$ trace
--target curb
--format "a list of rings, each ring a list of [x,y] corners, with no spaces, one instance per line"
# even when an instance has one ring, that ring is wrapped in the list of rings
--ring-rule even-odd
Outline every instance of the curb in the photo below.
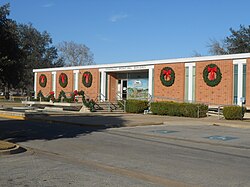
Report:
[[[108,125],[92,124],[93,125],[89,124],[85,124],[81,123],[71,122],[56,120],[45,119],[35,118],[26,118],[26,120],[31,121],[40,122],[55,123],[68,124],[81,126],[90,127],[94,128],[93,127],[99,128],[103,127],[102,128],[118,127],[116,126]]]
[[[120,125],[102,124],[87,124],[74,122],[70,122],[58,120],[45,119],[39,118],[30,118],[26,116],[27,117],[19,116],[10,115],[2,114],[0,112],[0,117],[9,119],[24,120],[39,122],[55,123],[59,123],[75,125],[81,126],[95,128],[93,127],[100,128],[109,128],[126,127],[144,126],[159,125],[165,124],[163,122],[155,123],[135,123]]]
[[[21,116],[17,116],[4,114],[0,114],[0,117],[10,119],[23,120],[27,119],[26,118],[26,117]]]
[[[41,122],[54,123],[59,123],[75,125],[87,127],[98,128],[110,128],[127,127],[144,126],[160,125],[164,124],[162,122],[158,123],[140,123],[132,124],[134,123],[130,124],[118,125],[100,124],[88,124],[73,122],[69,122],[65,121],[45,119],[35,118],[26,118],[26,120],[39,122],[43,121]]]
[[[220,126],[229,127],[236,128],[249,129],[250,127],[250,125],[237,124],[233,124],[219,123],[212,123],[213,126]]]
[[[8,112],[3,112],[5,113],[0,113],[0,118],[13,119],[18,120],[22,120],[37,121],[41,122],[41,121],[49,123],[59,123],[76,125],[80,126],[102,128],[107,128],[126,127],[144,126],[159,125],[167,125],[168,123],[169,122],[165,122],[147,123],[149,122],[143,123],[129,123],[122,125],[101,124],[88,124],[75,122],[71,122],[58,120],[49,119],[39,118],[31,118],[19,114],[18,116],[17,114],[10,112],[8,115]],[[211,125],[216,126],[220,126],[236,128],[248,129],[250,128],[250,124],[234,124],[219,122],[208,122],[210,126]]]
[[[9,155],[21,153],[26,151],[26,149],[19,146],[20,145],[15,144],[15,147],[10,149],[2,150],[0,150],[0,155]]]

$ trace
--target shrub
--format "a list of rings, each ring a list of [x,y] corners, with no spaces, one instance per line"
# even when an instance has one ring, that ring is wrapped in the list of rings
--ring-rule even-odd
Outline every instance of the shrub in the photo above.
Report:
[[[143,113],[144,111],[144,110],[148,109],[148,101],[138,100],[127,100],[126,103],[126,112],[131,113]]]
[[[195,118],[200,117],[206,117],[207,109],[208,111],[208,106],[206,105],[201,104],[185,103],[167,102],[152,102],[150,108],[153,114],[161,115],[176,116],[191,117]]]
[[[41,99],[41,101],[49,101],[49,98],[45,97],[42,92],[41,90],[40,90],[37,95],[37,99],[35,99],[33,100],[40,101],[40,97]]]
[[[243,111],[243,116],[242,113],[242,107],[238,106],[227,106],[223,107],[223,114],[225,118],[225,119],[230,120],[239,120],[243,118],[246,111],[246,109],[244,106]]]

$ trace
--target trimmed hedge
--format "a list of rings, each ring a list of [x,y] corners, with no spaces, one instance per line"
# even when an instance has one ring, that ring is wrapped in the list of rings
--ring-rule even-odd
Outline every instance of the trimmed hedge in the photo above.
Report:
[[[208,110],[208,106],[203,104],[184,103],[168,102],[153,102],[152,104],[151,102],[150,110],[151,110],[153,114],[160,115],[176,116],[189,117],[195,118],[200,117],[206,117],[206,114]],[[199,117],[198,114],[198,108],[199,110]]]
[[[243,111],[243,117],[242,114],[242,107],[240,106],[227,106],[223,107],[223,114],[225,118],[225,119],[230,120],[239,120],[243,118],[246,111],[246,109],[244,106]]]
[[[148,101],[138,100],[126,100],[126,112],[131,113],[143,113],[145,109],[146,111],[148,108]]]

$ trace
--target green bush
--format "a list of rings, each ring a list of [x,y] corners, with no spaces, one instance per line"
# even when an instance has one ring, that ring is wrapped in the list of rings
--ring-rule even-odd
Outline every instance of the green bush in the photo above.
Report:
[[[131,113],[143,113],[145,109],[146,111],[148,108],[148,101],[140,100],[127,100],[126,103],[126,112]]]
[[[33,99],[36,101],[40,101],[40,97],[41,99],[41,101],[49,101],[49,99],[43,95],[42,91],[40,90],[37,95],[37,99]]]
[[[185,103],[167,102],[152,102],[150,108],[153,114],[161,115],[176,116],[191,117],[195,118],[200,117],[206,117],[207,109],[208,111],[208,106],[206,105],[201,104]]]
[[[238,106],[227,106],[223,107],[223,114],[225,118],[225,119],[230,120],[239,120],[243,118],[246,111],[246,109],[244,106],[243,111],[243,117],[242,114],[242,107]]]

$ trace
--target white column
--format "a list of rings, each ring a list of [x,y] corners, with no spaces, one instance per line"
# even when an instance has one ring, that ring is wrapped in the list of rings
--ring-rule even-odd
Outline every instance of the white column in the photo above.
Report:
[[[152,67],[151,66],[148,70],[148,94],[151,96],[153,96],[153,72],[154,68]]]
[[[101,71],[101,99],[102,101],[106,100],[106,72],[105,71]]]
[[[243,96],[243,65],[246,64],[246,59],[241,59],[239,60],[235,60],[234,59],[233,64],[237,64],[238,66],[238,86],[237,90],[238,88],[237,93],[238,97],[237,98],[237,104],[239,105],[243,104],[241,103],[241,99]]]
[[[74,90],[78,90],[79,76],[79,70],[75,70],[73,71],[74,75],[74,82],[75,80],[74,85]]]
[[[195,65],[195,63],[187,63],[186,62],[185,67],[188,67],[189,74],[188,79],[188,101],[190,101],[190,103],[193,99],[193,74],[194,76],[193,68]]]
[[[56,81],[57,83],[56,78],[56,72],[52,72],[52,91],[54,91],[54,95],[56,96]]]
[[[34,73],[34,96],[36,100],[37,97],[37,73]]]

